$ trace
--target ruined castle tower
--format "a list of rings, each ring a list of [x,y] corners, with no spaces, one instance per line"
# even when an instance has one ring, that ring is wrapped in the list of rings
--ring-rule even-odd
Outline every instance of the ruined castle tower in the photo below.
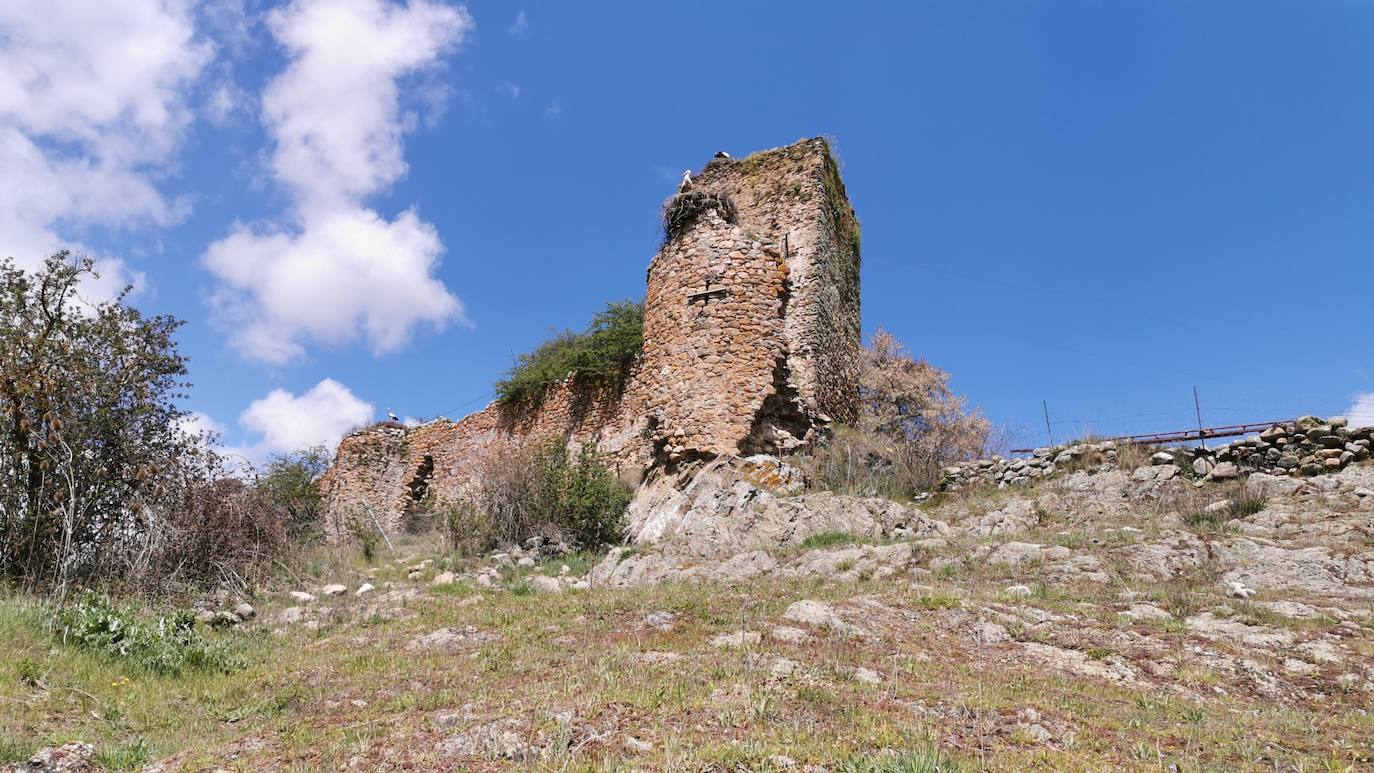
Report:
[[[737,160],[718,157],[693,179],[689,189],[668,203],[670,215],[679,200],[705,209],[669,238],[649,268],[642,378],[648,387],[647,407],[667,437],[668,456],[687,453],[726,454],[788,451],[807,441],[817,428],[831,421],[852,422],[857,414],[860,341],[859,266],[859,228],[828,146],[821,138]]]
[[[595,445],[628,481],[638,481],[652,468],[712,456],[790,452],[815,440],[827,425],[856,420],[860,361],[859,228],[827,141],[817,138],[742,158],[712,160],[665,208],[668,231],[648,270],[643,351],[623,389],[614,393],[579,386],[574,376],[549,391],[536,406],[510,406],[497,402],[456,422],[437,420],[413,429],[381,425],[345,437],[322,484],[331,531],[365,514],[394,530],[425,496],[457,500],[469,489],[480,458],[513,442],[544,437]]]

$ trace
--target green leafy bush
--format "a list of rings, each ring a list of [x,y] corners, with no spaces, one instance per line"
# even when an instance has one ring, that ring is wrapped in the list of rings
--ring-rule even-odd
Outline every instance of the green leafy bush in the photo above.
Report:
[[[553,494],[553,512],[561,530],[579,546],[590,549],[621,541],[624,514],[632,496],[630,491],[620,483],[605,465],[599,453],[590,445],[584,445],[574,457],[561,446],[550,454],[546,471],[546,485]]]
[[[102,654],[146,671],[162,675],[178,675],[189,670],[229,672],[244,667],[245,663],[223,643],[207,639],[197,628],[194,614],[188,610],[144,619],[128,607],[118,607],[105,595],[88,590],[71,606],[61,612],[58,619],[61,639],[66,643]]]
[[[632,493],[618,481],[595,448],[589,445],[571,453],[561,440],[541,443],[511,443],[495,446],[479,460],[475,479],[480,482],[472,503],[481,516],[461,507],[453,508],[449,540],[474,552],[536,536],[563,539],[586,550],[621,541],[625,511]]]
[[[579,333],[566,331],[543,343],[532,352],[520,355],[515,364],[495,385],[495,392],[501,401],[512,404],[538,403],[550,387],[572,374],[578,385],[621,387],[631,365],[641,351],[643,339],[643,305],[632,300],[618,303],[609,303],[606,309],[595,316],[587,329]]]

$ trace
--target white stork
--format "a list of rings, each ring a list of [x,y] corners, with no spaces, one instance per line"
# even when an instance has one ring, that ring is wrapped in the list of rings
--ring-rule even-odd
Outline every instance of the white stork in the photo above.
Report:
[[[725,151],[721,150],[716,153],[714,157],[718,159],[730,159],[731,157],[729,153]]]
[[[392,422],[399,422],[399,419],[395,413],[389,408],[387,408],[387,414],[389,418]]]
[[[682,176],[682,180],[678,190],[679,193],[684,192],[691,187],[692,179],[690,170],[685,170]]]

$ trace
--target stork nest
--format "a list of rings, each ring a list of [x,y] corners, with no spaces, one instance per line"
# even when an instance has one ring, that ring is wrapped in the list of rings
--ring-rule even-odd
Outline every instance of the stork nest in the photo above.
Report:
[[[662,214],[665,245],[692,225],[702,213],[714,209],[723,220],[732,223],[736,222],[736,208],[730,197],[726,194],[694,190],[688,190],[673,196],[665,203]]]

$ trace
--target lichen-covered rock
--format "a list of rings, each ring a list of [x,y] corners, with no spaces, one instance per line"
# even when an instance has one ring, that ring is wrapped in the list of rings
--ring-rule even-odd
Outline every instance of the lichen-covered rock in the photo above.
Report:
[[[822,492],[789,497],[779,496],[754,483],[738,458],[720,458],[674,475],[664,473],[649,480],[636,495],[628,510],[630,540],[638,544],[654,544],[664,553],[675,557],[722,558],[753,549],[774,550],[800,546],[809,536],[837,532],[872,538],[923,536],[942,533],[948,528],[916,510],[885,499],[851,497]]]

